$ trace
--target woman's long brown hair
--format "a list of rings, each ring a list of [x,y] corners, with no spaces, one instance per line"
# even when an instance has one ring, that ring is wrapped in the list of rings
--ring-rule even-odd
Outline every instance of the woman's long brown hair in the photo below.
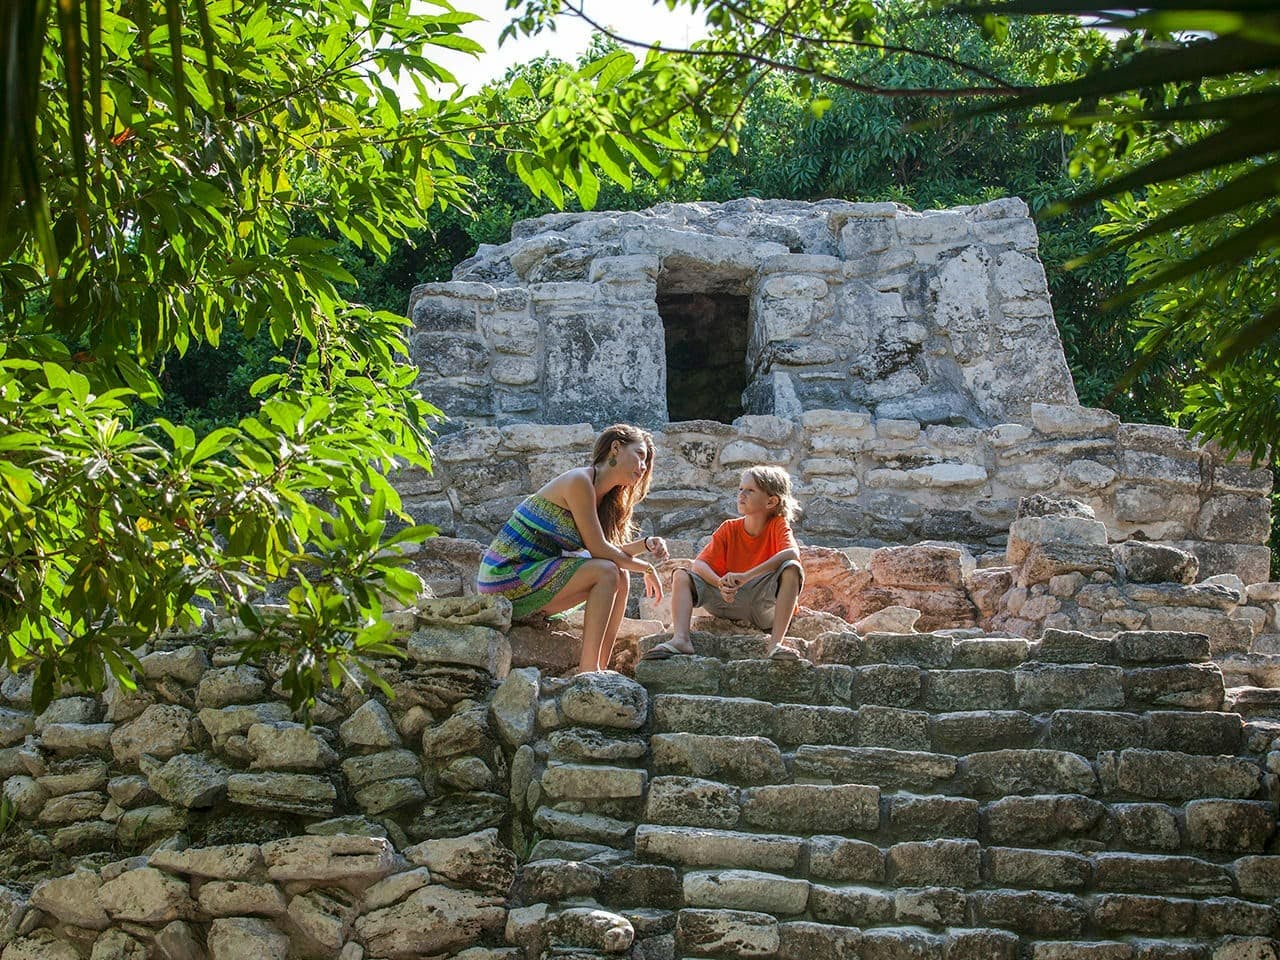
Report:
[[[612,444],[616,441],[625,446],[640,442],[644,443],[646,450],[646,469],[640,480],[632,485],[622,485],[614,488],[598,503],[597,512],[605,538],[614,545],[620,545],[632,539],[636,531],[632,516],[635,506],[644,499],[650,488],[654,463],[654,442],[651,434],[639,428],[625,424],[615,424],[604,430],[595,441],[591,463],[598,468],[610,455]]]

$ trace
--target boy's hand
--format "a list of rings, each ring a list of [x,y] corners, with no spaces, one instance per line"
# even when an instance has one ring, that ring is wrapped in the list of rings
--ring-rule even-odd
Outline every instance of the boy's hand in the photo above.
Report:
[[[669,551],[664,538],[655,535],[645,538],[646,547],[649,551],[659,562],[664,561],[669,558]]]
[[[745,575],[741,573],[735,573],[731,572],[726,574],[721,578],[720,585],[722,591],[728,589],[734,592],[745,583]]]

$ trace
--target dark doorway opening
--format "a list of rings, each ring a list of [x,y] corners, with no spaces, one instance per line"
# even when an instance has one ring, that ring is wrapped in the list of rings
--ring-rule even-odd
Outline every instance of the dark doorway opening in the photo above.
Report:
[[[742,414],[742,393],[747,385],[745,358],[748,336],[748,318],[749,300],[747,296],[721,293],[667,293],[658,295],[657,306],[664,325],[666,354],[668,419],[673,422],[704,419],[728,423]]]

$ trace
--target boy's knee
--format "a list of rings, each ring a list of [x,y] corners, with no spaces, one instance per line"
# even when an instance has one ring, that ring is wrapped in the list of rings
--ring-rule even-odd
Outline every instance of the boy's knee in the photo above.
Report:
[[[779,574],[779,583],[799,588],[802,582],[802,573],[799,567],[793,564],[788,564],[782,568]]]

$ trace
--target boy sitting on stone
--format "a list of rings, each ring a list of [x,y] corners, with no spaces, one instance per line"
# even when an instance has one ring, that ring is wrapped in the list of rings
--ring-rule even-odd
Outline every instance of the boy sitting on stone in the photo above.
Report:
[[[695,606],[715,616],[747,623],[771,632],[772,647],[769,656],[775,659],[799,659],[798,653],[782,643],[797,605],[804,578],[797,545],[789,524],[798,506],[791,494],[791,479],[784,469],[774,466],[752,466],[742,473],[736,505],[741,516],[721,523],[690,569],[675,571],[672,589],[673,638],[650,649],[642,659],[666,659],[674,655],[695,653],[689,637],[692,611]]]

